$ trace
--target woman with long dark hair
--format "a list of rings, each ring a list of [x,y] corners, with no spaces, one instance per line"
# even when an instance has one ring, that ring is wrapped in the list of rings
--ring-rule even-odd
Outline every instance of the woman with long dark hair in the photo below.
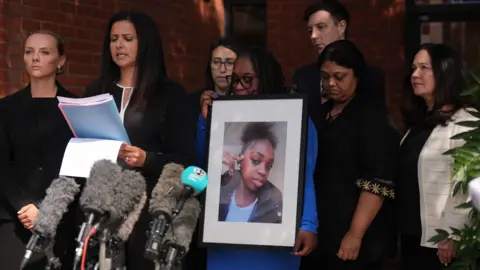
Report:
[[[453,228],[463,228],[463,224],[469,224],[468,215],[469,209],[455,209],[456,206],[466,201],[466,197],[459,193],[453,198],[453,187],[451,179],[452,159],[443,153],[452,148],[461,146],[465,141],[450,139],[457,134],[470,129],[456,124],[463,121],[479,121],[476,117],[468,113],[467,110],[475,110],[466,97],[460,95],[467,85],[466,78],[466,69],[459,55],[448,45],[427,43],[421,46],[414,58],[405,93],[405,106],[403,112],[407,132],[401,142],[397,194],[397,215],[398,229],[400,234],[403,269],[442,269],[454,260],[457,243],[451,239],[436,244],[428,241],[436,233],[435,229],[443,229],[449,231]]]
[[[140,171],[145,177],[147,184],[147,194],[151,193],[165,164],[169,162],[173,162],[185,165],[189,165],[193,162],[195,125],[186,93],[180,85],[167,77],[165,68],[161,37],[155,22],[151,17],[144,13],[131,11],[122,11],[115,14],[108,23],[105,35],[102,56],[102,66],[99,80],[88,87],[84,96],[90,96],[108,92],[113,95],[131,143],[122,145],[119,158],[124,160],[126,164]],[[144,209],[127,244],[127,264],[129,269],[152,269],[153,264],[144,258],[144,251],[146,239],[146,233],[150,219],[147,212],[148,204]]]
[[[317,117],[316,125],[319,130],[318,143],[318,153],[314,177],[317,200],[317,209],[319,218],[318,239],[318,247],[309,258],[304,261],[301,269],[350,270],[379,270],[383,259],[389,255],[388,250],[393,233],[389,205],[394,197],[394,182],[396,158],[399,139],[395,129],[390,125],[386,108],[383,101],[365,83],[367,67],[362,53],[351,41],[341,40],[328,44],[319,57],[318,64],[324,90],[329,100],[324,104],[326,113]]]

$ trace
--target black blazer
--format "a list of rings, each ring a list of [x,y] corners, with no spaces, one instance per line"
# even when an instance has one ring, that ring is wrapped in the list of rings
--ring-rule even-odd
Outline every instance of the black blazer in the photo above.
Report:
[[[0,170],[1,174],[0,183],[0,220],[17,220],[17,211],[22,207],[32,203],[37,204],[43,199],[46,190],[54,179],[58,176],[66,145],[73,136],[71,131],[60,110],[52,111],[48,118],[38,117],[35,112],[34,101],[31,95],[30,84],[27,87],[15,93],[0,100]],[[57,96],[76,97],[65,89],[61,85],[57,83]]]
[[[148,190],[151,191],[156,183],[166,163],[173,162],[186,165],[190,165],[194,159],[194,154],[195,132],[196,124],[191,116],[192,115],[187,96],[182,86],[175,82],[168,80],[163,84],[159,93],[150,99],[144,107],[138,108],[134,108],[131,104],[128,106],[124,116],[124,125],[132,145],[143,149],[147,154],[144,166],[140,171],[146,176]],[[113,95],[115,102],[120,111],[122,94],[123,89],[112,82],[107,92]],[[98,83],[94,82],[86,88],[85,97],[96,95],[98,94]]]
[[[147,185],[147,193],[149,197],[152,190],[156,184],[165,164],[171,162],[182,164],[186,166],[191,165],[194,159],[194,147],[196,126],[187,96],[182,86],[170,80],[165,80],[162,84],[156,95],[150,98],[145,106],[136,108],[129,104],[124,116],[124,125],[132,145],[143,149],[147,154],[145,163],[143,168],[138,169],[145,178]],[[143,256],[146,240],[146,232],[151,218],[148,212],[148,199],[147,203],[127,243],[127,264],[129,269],[153,269],[153,264]],[[121,108],[122,89],[112,82],[106,91],[113,95],[118,109]],[[99,93],[97,81],[88,86],[85,92],[85,96],[91,96]]]

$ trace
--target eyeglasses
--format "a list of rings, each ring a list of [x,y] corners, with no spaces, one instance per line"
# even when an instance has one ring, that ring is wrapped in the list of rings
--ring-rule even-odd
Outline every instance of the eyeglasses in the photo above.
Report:
[[[234,88],[239,82],[243,88],[247,88],[246,89],[251,87],[254,79],[257,76],[253,75],[244,75],[240,77],[235,74],[231,74],[233,75],[226,76],[227,81],[231,88]]]
[[[223,60],[219,58],[213,58],[211,62],[212,67],[217,68],[215,69],[220,69],[223,64],[227,70],[232,70],[236,59],[230,58],[225,59],[225,61],[221,61]]]

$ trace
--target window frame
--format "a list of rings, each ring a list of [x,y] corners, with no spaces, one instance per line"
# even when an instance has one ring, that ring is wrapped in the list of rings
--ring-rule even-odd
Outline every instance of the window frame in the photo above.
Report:
[[[411,69],[411,59],[410,59],[421,44],[421,29],[422,23],[435,22],[459,22],[480,21],[480,3],[458,3],[436,4],[415,4],[416,0],[405,0],[405,19],[404,36],[405,44],[404,48],[406,67],[407,72]]]
[[[268,29],[267,25],[268,15],[268,5],[267,0],[224,0],[224,37],[234,37],[234,31],[233,10],[234,6],[259,6],[265,8],[265,16],[264,18],[266,31],[265,32],[263,43],[267,46],[267,37]]]

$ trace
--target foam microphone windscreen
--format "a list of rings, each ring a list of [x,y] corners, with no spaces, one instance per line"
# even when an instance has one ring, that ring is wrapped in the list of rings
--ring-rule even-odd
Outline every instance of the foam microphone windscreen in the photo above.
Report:
[[[149,211],[153,216],[157,216],[161,212],[171,215],[173,210],[176,205],[178,199],[182,193],[183,189],[183,186],[180,179],[181,175],[185,168],[181,165],[173,163],[169,163],[164,166],[162,173],[157,184],[153,190],[152,195],[150,200]]]
[[[68,206],[74,201],[75,197],[80,191],[80,186],[76,183],[74,179],[60,175],[60,178],[54,180],[46,191],[46,195],[40,206],[37,216],[34,223],[34,231],[47,238],[53,239],[55,237],[57,228],[63,216],[68,210]]]
[[[117,233],[118,237],[120,238],[122,242],[126,242],[128,239],[135,225],[138,220],[142,210],[145,204],[147,199],[147,195],[145,191],[139,201],[135,206],[134,209],[130,212],[124,221],[120,226]]]
[[[175,238],[175,243],[185,248],[185,253],[188,252],[189,248],[196,225],[201,211],[201,207],[199,201],[195,197],[191,197],[185,201],[182,211],[174,218],[172,222],[172,226],[173,234]]]
[[[122,217],[114,216],[119,211],[111,211],[116,208],[117,199],[116,201],[114,191],[117,186],[121,184],[120,181],[122,174],[122,168],[116,164],[108,160],[101,160],[94,163],[90,172],[90,174],[80,198],[80,206],[84,212],[92,212],[105,218],[108,218],[110,223],[121,218]]]
[[[135,207],[139,205],[143,195],[146,191],[146,183],[144,178],[139,172],[132,170],[126,169],[122,171],[120,179],[120,183],[114,187],[114,199],[115,201],[114,206],[116,207],[109,211],[116,213],[110,214],[115,217],[125,217],[133,211]]]

